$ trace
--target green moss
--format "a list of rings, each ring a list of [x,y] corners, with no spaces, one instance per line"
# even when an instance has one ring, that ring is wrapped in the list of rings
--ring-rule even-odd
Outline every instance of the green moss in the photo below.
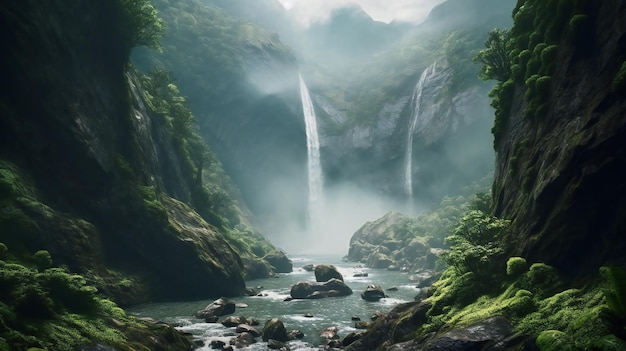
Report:
[[[578,48],[580,43],[583,39],[588,37],[587,33],[590,29],[590,21],[588,15],[584,14],[575,14],[570,20],[568,24],[566,37],[569,43],[573,45]]]
[[[42,271],[51,267],[52,265],[52,258],[50,254],[47,250],[38,250],[34,255],[34,260],[37,267],[40,271]]]
[[[571,342],[566,334],[560,331],[556,330],[547,330],[540,333],[536,339],[536,343],[540,350],[545,351],[568,351],[573,349]]]
[[[506,272],[509,277],[515,278],[528,271],[528,265],[525,259],[521,257],[512,257],[507,261],[506,268]]]
[[[609,286],[603,290],[608,310],[606,313],[610,316],[609,320],[613,324],[615,329],[626,330],[626,270],[618,267],[602,267],[599,271]]]
[[[607,335],[595,341],[592,346],[593,350],[612,351],[626,351],[626,341],[623,340],[614,335]]]

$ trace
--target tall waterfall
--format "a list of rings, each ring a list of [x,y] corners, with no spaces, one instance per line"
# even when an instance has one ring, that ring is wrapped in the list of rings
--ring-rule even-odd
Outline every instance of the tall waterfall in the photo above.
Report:
[[[322,202],[323,180],[320,157],[320,147],[318,135],[316,118],[313,104],[306,85],[301,75],[299,76],[300,86],[300,93],[305,121],[307,142],[308,170],[308,212],[309,220],[315,221],[321,210]]]
[[[407,195],[411,198],[413,195],[412,172],[413,166],[412,162],[413,146],[413,138],[417,123],[420,116],[420,111],[422,103],[422,96],[424,88],[428,82],[436,73],[436,61],[423,71],[413,93],[411,104],[413,107],[413,114],[412,114],[407,137],[407,146],[405,164],[405,179],[404,188]]]

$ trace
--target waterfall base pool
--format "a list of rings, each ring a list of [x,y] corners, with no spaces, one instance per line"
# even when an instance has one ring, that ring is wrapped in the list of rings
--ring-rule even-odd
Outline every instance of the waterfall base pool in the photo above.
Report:
[[[294,272],[280,275],[279,277],[246,281],[248,287],[263,286],[260,296],[231,298],[232,301],[249,305],[245,308],[239,308],[232,314],[256,319],[262,324],[257,327],[260,332],[266,320],[278,317],[285,325],[287,331],[298,329],[306,336],[301,340],[286,343],[291,350],[318,350],[323,341],[319,334],[325,328],[333,326],[338,327],[338,335],[342,338],[352,331],[356,331],[354,317],[358,317],[363,321],[370,321],[370,317],[378,311],[386,313],[399,303],[413,301],[420,291],[415,282],[411,282],[409,274],[396,271],[381,270],[364,268],[355,262],[343,262],[338,257],[318,256],[292,257]],[[139,306],[128,311],[138,317],[148,317],[176,326],[179,330],[193,334],[193,339],[204,345],[198,350],[211,350],[209,345],[212,340],[221,340],[228,344],[237,334],[234,328],[226,328],[219,322],[226,317],[221,317],[218,323],[207,323],[194,317],[194,313],[216,299],[212,298],[203,301],[162,303]],[[310,300],[301,300],[283,301],[289,296],[292,285],[300,281],[315,281],[314,273],[301,268],[308,264],[334,264],[342,274],[345,282],[354,292],[349,296]],[[380,285],[389,296],[377,302],[367,302],[360,297],[360,293],[370,284]],[[257,337],[257,343],[240,350],[268,350],[267,344]],[[357,273],[367,273],[368,277],[352,277]],[[390,291],[391,286],[398,289]],[[313,316],[304,317],[307,313]]]

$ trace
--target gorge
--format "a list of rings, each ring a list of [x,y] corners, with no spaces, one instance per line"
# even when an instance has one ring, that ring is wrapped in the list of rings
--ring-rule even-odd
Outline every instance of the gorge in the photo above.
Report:
[[[440,0],[420,22],[377,22],[359,5],[340,6],[305,26],[276,0],[146,0],[76,1],[71,4],[22,0],[0,4],[0,76],[4,77],[0,97],[0,350],[171,350],[208,349],[483,350],[626,350],[626,298],[624,152],[626,73],[626,6],[622,1],[560,0]],[[222,303],[232,310],[218,316],[205,312]],[[322,279],[321,267],[332,272]]]

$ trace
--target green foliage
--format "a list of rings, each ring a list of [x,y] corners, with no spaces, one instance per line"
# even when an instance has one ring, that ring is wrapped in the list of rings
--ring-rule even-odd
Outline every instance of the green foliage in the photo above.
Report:
[[[482,211],[472,210],[465,214],[461,219],[459,223],[450,236],[446,238],[446,242],[451,244],[451,249],[442,256],[444,262],[453,267],[460,273],[471,272],[475,274],[477,279],[487,281],[502,274],[503,261],[506,248],[501,243],[501,239],[505,234],[511,221],[506,220],[502,220],[486,214]]]
[[[485,44],[486,48],[480,51],[474,59],[475,62],[482,64],[479,77],[484,80],[496,80],[502,82],[504,82],[511,78],[511,62],[509,57],[510,45],[510,35],[508,30],[494,29],[489,32],[489,36]]]
[[[507,272],[513,273],[502,279],[493,279],[488,282],[493,286],[503,281],[503,286],[488,291],[474,273],[460,273],[451,266],[431,288],[432,295],[427,299],[433,305],[427,314],[428,320],[418,331],[418,335],[453,326],[467,326],[494,316],[503,316],[512,322],[517,332],[537,337],[537,344],[541,350],[561,350],[566,346],[573,350],[624,350],[625,343],[623,339],[624,325],[616,325],[614,314],[607,314],[608,306],[604,302],[607,295],[622,293],[611,287],[615,284],[623,285],[623,271],[610,272],[611,268],[602,268],[607,280],[606,284],[596,280],[581,288],[573,288],[562,290],[563,284],[554,268],[537,262],[526,271],[526,262],[522,258],[514,257],[507,261]],[[607,277],[614,274],[613,278]]]
[[[34,258],[36,266],[38,270],[42,271],[52,266],[52,259],[50,253],[46,250],[39,250],[34,254]]]
[[[506,274],[510,277],[515,278],[519,276],[528,271],[528,265],[525,259],[521,257],[512,257],[507,260],[506,266]]]
[[[610,310],[617,315],[626,319],[626,270],[618,267],[602,267],[600,271],[603,276],[609,283],[609,288],[604,291],[606,302]]]
[[[121,28],[126,44],[129,48],[140,46],[146,46],[160,50],[161,46],[160,41],[165,29],[163,20],[159,16],[158,12],[150,0],[119,0],[121,6],[123,11],[123,15],[121,23]]]
[[[509,113],[512,106],[515,90],[515,82],[511,79],[504,82],[498,82],[490,92],[489,95],[492,98],[491,105],[495,110],[495,116],[494,125],[492,128],[492,133],[494,136],[494,149],[498,144],[504,130],[504,124],[506,119],[506,115]]]
[[[568,336],[564,333],[560,331],[556,330],[547,330],[540,333],[536,339],[536,343],[540,350],[545,351],[568,351],[573,350],[571,341]]]
[[[0,267],[0,349],[21,350],[33,349],[69,351],[74,351],[86,345],[99,344],[117,349],[132,350],[130,338],[139,337],[146,342],[157,335],[130,317],[112,302],[97,296],[95,287],[89,285],[81,275],[73,274],[62,268],[51,268],[39,271],[18,262],[1,262]],[[176,337],[167,340],[174,343]],[[33,256],[29,262],[35,261]]]
[[[0,243],[0,260],[6,260],[8,257],[8,249],[6,245],[4,243]]]

